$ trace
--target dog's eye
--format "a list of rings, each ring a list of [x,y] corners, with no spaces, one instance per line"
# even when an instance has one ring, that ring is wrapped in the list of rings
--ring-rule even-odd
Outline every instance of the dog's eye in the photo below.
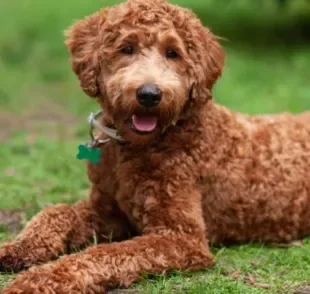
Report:
[[[168,58],[169,58],[173,59],[179,57],[178,53],[174,50],[173,49],[169,49],[168,51],[167,49],[166,56]]]
[[[134,50],[132,46],[127,46],[121,49],[121,51],[122,53],[128,55],[132,55]]]

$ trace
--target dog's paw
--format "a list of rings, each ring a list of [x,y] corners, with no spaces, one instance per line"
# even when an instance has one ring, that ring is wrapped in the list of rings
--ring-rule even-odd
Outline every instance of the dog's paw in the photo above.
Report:
[[[37,272],[39,271],[26,271],[18,275],[16,279],[9,283],[7,287],[3,289],[3,294],[31,294],[48,293],[46,294],[53,293],[66,293],[63,291],[61,291],[59,283],[55,283],[53,276],[49,272],[45,271]],[[55,288],[59,288],[56,290]]]
[[[9,283],[7,287],[3,289],[3,294],[39,294],[43,293],[48,294],[53,294],[86,293],[85,286],[82,282],[83,279],[75,274],[74,272],[65,270],[56,266],[52,263],[39,266],[35,266],[26,271],[25,271],[18,275],[16,279]]]
[[[27,266],[27,258],[23,257],[22,256],[22,252],[17,244],[11,243],[0,248],[0,272],[18,272],[26,268]]]

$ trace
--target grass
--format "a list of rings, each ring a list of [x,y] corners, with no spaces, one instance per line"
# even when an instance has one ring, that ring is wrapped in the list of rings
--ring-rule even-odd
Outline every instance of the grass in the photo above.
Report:
[[[67,52],[63,44],[62,32],[72,21],[114,1],[50,1],[46,4],[38,0],[0,1],[0,16],[3,24],[0,29],[0,209],[25,208],[27,219],[50,203],[63,202],[70,203],[87,196],[88,182],[86,176],[84,163],[74,159],[78,144],[88,139],[86,118],[89,112],[97,109],[96,104],[82,93],[69,67]],[[309,32],[309,12],[302,0],[292,1],[287,9],[279,12],[272,1],[258,1],[250,6],[248,1],[218,2],[179,0],[179,4],[192,7],[216,33],[229,39],[223,43],[228,55],[225,72],[215,89],[215,100],[236,110],[251,113],[270,113],[284,111],[299,112],[310,108],[310,48],[304,40]],[[256,244],[212,249],[218,260],[216,268],[196,273],[174,273],[164,276],[147,278],[132,288],[143,293],[288,293],[296,286],[310,280],[310,239],[305,239],[303,245],[289,248],[273,248]],[[4,226],[0,226],[0,243],[12,237]],[[5,284],[13,275],[0,275],[0,286]],[[268,289],[263,288],[267,283]]]

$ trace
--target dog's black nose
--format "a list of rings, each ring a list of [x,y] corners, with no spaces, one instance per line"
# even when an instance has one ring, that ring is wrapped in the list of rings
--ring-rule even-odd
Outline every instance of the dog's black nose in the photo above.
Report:
[[[154,107],[158,105],[160,103],[162,95],[162,92],[158,86],[154,84],[145,84],[140,87],[137,90],[136,96],[138,101],[142,106],[147,107]]]

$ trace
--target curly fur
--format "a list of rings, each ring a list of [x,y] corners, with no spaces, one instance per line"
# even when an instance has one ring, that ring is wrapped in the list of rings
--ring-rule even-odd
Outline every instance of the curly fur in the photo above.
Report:
[[[189,10],[169,4],[162,0],[131,0],[125,3],[98,12],[76,23],[68,30],[66,43],[71,54],[73,71],[77,74],[83,90],[90,96],[95,97],[106,114],[101,123],[114,124],[126,142],[122,144],[112,141],[102,147],[102,156],[99,165],[88,164],[88,174],[91,184],[89,198],[72,205],[57,205],[46,209],[33,218],[13,242],[0,249],[0,269],[17,271],[58,257],[89,245],[95,236],[99,243],[81,252],[65,256],[53,262],[32,267],[22,273],[4,290],[4,294],[23,293],[103,293],[113,287],[128,287],[145,273],[156,274],[174,269],[185,270],[196,270],[214,265],[215,261],[209,249],[209,244],[255,241],[262,242],[288,242],[310,234],[310,113],[297,115],[285,114],[270,116],[249,116],[231,111],[214,103],[212,99],[212,87],[221,74],[224,61],[224,53],[215,36]],[[135,91],[142,83],[158,84],[163,93],[162,102],[153,112],[158,116],[159,127],[149,135],[136,134],[127,125],[132,114],[146,111],[136,102]],[[178,58],[166,59],[165,52],[170,48],[177,50]],[[129,44],[135,49],[132,55],[123,55],[120,49]]]

